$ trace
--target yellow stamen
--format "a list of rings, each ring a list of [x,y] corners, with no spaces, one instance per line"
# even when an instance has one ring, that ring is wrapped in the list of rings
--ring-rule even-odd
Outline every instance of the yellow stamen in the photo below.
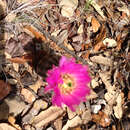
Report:
[[[62,94],[70,94],[72,92],[75,87],[75,82],[73,76],[72,76],[69,74],[65,74],[61,76],[63,81],[63,84],[59,84],[59,87]]]

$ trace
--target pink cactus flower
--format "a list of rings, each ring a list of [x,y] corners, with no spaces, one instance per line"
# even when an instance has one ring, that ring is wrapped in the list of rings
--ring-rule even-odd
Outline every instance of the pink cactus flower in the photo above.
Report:
[[[90,77],[87,71],[88,69],[88,67],[86,66],[80,65],[82,64],[77,64],[73,58],[71,59],[69,59],[64,56],[62,56],[59,62],[59,67],[54,66],[53,69],[48,71],[46,80],[48,84],[49,85],[45,87],[45,92],[50,91],[48,90],[52,90],[54,91],[54,95],[52,99],[53,106],[54,105],[56,105],[60,107],[64,104],[69,107],[72,111],[75,111],[75,106],[80,104],[81,101],[86,101],[86,96],[89,95],[90,91],[90,89],[87,84],[90,82]]]

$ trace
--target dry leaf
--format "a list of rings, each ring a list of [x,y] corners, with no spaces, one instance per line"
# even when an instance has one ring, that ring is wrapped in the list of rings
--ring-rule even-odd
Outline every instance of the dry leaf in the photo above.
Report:
[[[118,7],[117,9],[122,12],[126,13],[129,18],[130,13],[130,10],[126,7],[128,6],[121,6],[123,7]]]
[[[31,62],[32,64],[32,59],[33,59],[31,54],[27,54],[20,57],[10,58],[8,60],[14,63],[23,64],[27,62]]]
[[[82,115],[81,116],[81,117],[83,124],[87,124],[88,122],[92,120],[91,112],[89,108],[88,110],[84,111]]]
[[[36,99],[34,95],[33,96],[32,91],[31,93],[28,89],[22,88],[21,93],[23,95],[26,102],[31,103]]]
[[[90,58],[91,61],[96,63],[101,64],[108,66],[113,66],[113,62],[110,58],[104,57],[100,55],[99,56],[95,56],[91,57]]]
[[[78,34],[82,34],[83,32],[83,24],[81,24],[78,29],[77,32]]]
[[[90,3],[100,15],[104,20],[107,18],[105,17],[103,12],[98,4],[93,0],[90,2]],[[86,1],[87,1],[88,0],[86,0]]]
[[[1,100],[9,94],[11,90],[11,86],[7,83],[2,80],[0,80],[0,100]]]
[[[76,112],[73,112],[67,107],[68,118],[71,119],[72,119],[76,116]]]
[[[67,122],[62,129],[63,130],[69,130],[67,129],[72,128],[82,124],[82,121],[80,117],[78,116],[77,116],[71,120],[68,120]]]
[[[19,64],[15,63],[12,64],[15,71],[18,72],[19,68]]]
[[[42,36],[44,35],[41,33],[35,28],[29,25],[25,25],[27,26],[24,26],[24,28],[30,31],[37,39],[41,39],[42,41],[46,41],[48,40],[44,37],[46,36]]]
[[[5,12],[7,8],[7,2],[2,0],[0,0],[0,18],[3,14],[4,17],[5,13]]]
[[[96,36],[95,43],[96,45],[94,47],[94,51],[98,52],[96,51],[98,51],[103,47],[104,47],[103,41],[105,37],[106,39],[106,29],[104,25],[101,27],[100,33]]]
[[[116,39],[117,41],[117,45],[116,49],[119,51],[120,51],[123,41],[121,38],[121,34],[119,34],[119,36],[118,34]]]
[[[31,109],[22,119],[23,122],[27,124],[28,123],[30,122],[32,118],[38,114],[40,110],[46,109],[48,105],[47,102],[44,101],[40,99],[38,100],[36,100],[33,105]],[[24,111],[22,114],[24,115],[27,111]]]
[[[92,25],[93,32],[97,32],[100,26],[100,24],[95,17],[92,17],[91,23]]]
[[[0,130],[18,130],[7,123],[0,123]]]
[[[110,72],[100,72],[99,75],[100,76],[102,80],[105,85],[105,89],[106,88],[108,92],[111,92],[117,89],[115,87],[113,84],[113,87],[110,81],[111,78],[110,75],[111,77]]]
[[[93,121],[97,123],[98,125],[99,123],[102,127],[106,127],[110,125],[110,123],[111,123],[109,118],[108,115],[101,111],[99,111],[99,114],[93,114],[92,117]]]
[[[92,88],[95,88],[99,86],[98,78],[95,78],[91,80],[91,84],[90,82]]]
[[[38,79],[36,83],[32,85],[29,86],[36,94],[38,90],[41,86],[45,86],[45,85],[41,79]]]
[[[69,129],[70,130],[82,130],[80,126],[77,127]]]
[[[117,102],[116,106],[113,107],[115,117],[119,119],[121,119],[123,114],[122,104],[123,100],[122,101],[123,98],[121,94],[119,94],[116,100],[116,104]]]
[[[91,100],[97,98],[98,96],[91,88],[90,91],[91,89],[90,96],[89,94],[86,98],[87,100]]]
[[[8,21],[10,23],[16,19],[16,14],[14,13],[9,13],[6,17],[5,19],[7,23]]]
[[[53,106],[51,107],[46,110],[39,113],[39,115],[35,116],[30,123],[37,128],[40,128],[46,125],[50,122],[55,120],[56,119],[60,116],[63,115],[64,111],[63,109],[58,107]]]
[[[54,127],[55,125],[56,130],[62,130],[62,121],[63,117],[61,117],[57,119],[56,120],[54,123]]]
[[[74,51],[74,49],[71,44],[70,44],[66,42],[64,42],[64,46],[68,48],[69,50]]]
[[[17,124],[15,124],[16,121],[15,117],[11,116],[8,117],[8,122],[14,127],[18,130],[22,130],[20,126]]]
[[[69,18],[73,16],[74,14],[74,12],[78,5],[78,0],[61,0],[60,4],[61,8],[61,13],[64,17],[68,17]]]
[[[128,100],[130,100],[130,90],[128,93]]]

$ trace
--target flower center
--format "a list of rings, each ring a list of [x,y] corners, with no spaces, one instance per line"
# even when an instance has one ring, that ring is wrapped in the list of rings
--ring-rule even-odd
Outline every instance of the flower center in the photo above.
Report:
[[[69,74],[65,74],[61,76],[63,81],[63,84],[59,84],[59,87],[62,94],[70,94],[72,92],[75,87],[75,82],[73,76],[72,76]]]

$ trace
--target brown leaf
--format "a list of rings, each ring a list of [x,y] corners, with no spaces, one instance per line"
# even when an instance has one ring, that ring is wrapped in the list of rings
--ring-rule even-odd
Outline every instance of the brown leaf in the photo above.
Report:
[[[98,125],[99,123],[102,127],[106,127],[110,125],[110,119],[109,118],[104,112],[100,111],[99,112],[98,114],[93,114],[92,117],[93,121],[97,123]]]
[[[31,33],[32,31],[32,33],[37,39],[41,39],[42,41],[46,41],[46,40],[45,36],[44,36],[33,27],[28,25],[27,24],[24,28],[30,31]]]
[[[94,47],[94,51],[98,52],[96,51],[98,51],[103,47],[105,47],[103,43],[103,41],[106,37],[106,29],[104,25],[101,27],[100,33],[96,36],[95,42],[96,44]]]
[[[31,54],[27,54],[20,57],[18,57],[7,59],[10,61],[14,63],[23,64],[27,62],[31,62],[32,64],[32,60],[33,58]]]
[[[9,94],[11,90],[11,86],[7,83],[2,80],[0,80],[0,100],[1,100]]]
[[[24,51],[23,46],[22,48],[21,43],[12,38],[11,38],[6,42],[5,51],[5,52],[9,53],[12,57],[17,56],[23,55]]]
[[[130,100],[130,90],[128,93],[128,100]]]
[[[80,126],[77,127],[73,128],[69,129],[71,130],[82,130]]]
[[[123,41],[121,38],[121,34],[119,34],[119,36],[118,34],[116,39],[117,41],[117,45],[116,49],[119,51],[120,51]]]
[[[93,32],[97,32],[100,26],[100,24],[96,18],[94,17],[93,16],[91,21]]]

